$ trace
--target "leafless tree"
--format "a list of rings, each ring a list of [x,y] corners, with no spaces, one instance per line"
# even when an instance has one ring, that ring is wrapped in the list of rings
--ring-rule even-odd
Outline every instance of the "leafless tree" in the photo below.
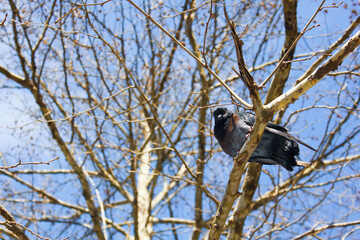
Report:
[[[338,1],[202,1],[106,1],[102,2],[42,1],[9,1],[3,4],[0,19],[1,48],[0,71],[0,87],[1,177],[0,214],[3,218],[0,228],[0,239],[29,239],[142,239],[303,239],[309,236],[328,239],[358,239],[360,226],[358,181],[360,177],[359,66],[360,23],[359,4],[356,0]],[[264,166],[246,161],[256,147],[268,120],[287,127],[291,133],[317,148],[317,152],[301,149],[301,160],[312,162],[311,166],[290,172],[277,166]],[[233,159],[223,153],[212,135],[213,122],[212,112],[215,107],[224,104],[254,110],[257,123],[237,157]]]

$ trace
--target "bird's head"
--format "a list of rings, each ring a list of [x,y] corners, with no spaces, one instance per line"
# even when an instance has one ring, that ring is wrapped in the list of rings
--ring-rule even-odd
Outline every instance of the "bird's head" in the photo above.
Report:
[[[218,107],[220,108],[216,108],[213,114],[213,115],[215,119],[215,123],[218,123],[226,121],[228,119],[233,116],[233,112],[224,107]]]

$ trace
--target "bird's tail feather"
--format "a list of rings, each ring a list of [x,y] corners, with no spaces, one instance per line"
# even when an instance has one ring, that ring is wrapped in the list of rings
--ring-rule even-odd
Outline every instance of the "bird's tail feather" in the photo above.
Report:
[[[301,144],[314,151],[317,152],[317,150],[312,147],[304,142],[292,136],[291,136],[294,140]]]
[[[274,128],[275,127],[267,127],[266,130],[275,134],[282,136],[286,138],[294,141],[299,143],[316,152],[317,152],[317,150],[304,142],[297,138],[293,136],[286,132],[282,131],[279,130]],[[280,126],[275,125],[275,126],[280,127]]]

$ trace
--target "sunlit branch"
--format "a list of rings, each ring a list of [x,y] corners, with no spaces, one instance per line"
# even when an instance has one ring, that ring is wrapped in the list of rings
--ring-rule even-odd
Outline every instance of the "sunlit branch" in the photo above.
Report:
[[[305,80],[301,82],[265,106],[265,109],[275,112],[279,111],[282,108],[295,101],[304,93],[312,87],[317,83],[327,74],[332,71],[336,70],[345,58],[359,46],[360,42],[360,30],[355,35],[346,42],[343,47],[342,47],[331,57],[323,64],[311,75]]]

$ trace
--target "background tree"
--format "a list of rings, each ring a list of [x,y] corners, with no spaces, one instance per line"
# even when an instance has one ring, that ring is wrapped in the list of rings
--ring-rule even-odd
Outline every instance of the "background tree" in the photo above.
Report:
[[[9,1],[3,4],[1,31],[0,90],[1,110],[1,182],[4,188],[1,193],[2,239],[34,234],[44,238],[99,239],[197,239],[207,238],[247,239],[301,239],[307,237],[357,239],[359,235],[359,190],[356,184],[359,180],[359,49],[360,39],[357,1],[332,2],[302,1],[186,1],[133,2],[126,1],[86,2],[56,1]],[[264,166],[254,163],[245,164],[267,122],[271,120],[290,129],[291,133],[318,149],[317,153],[301,148],[301,160],[314,162],[310,167],[289,172],[277,166]],[[249,107],[253,104],[257,117],[256,125],[247,145],[235,162],[222,152],[212,134],[212,111],[217,104],[229,104],[233,102]],[[235,45],[223,11],[224,4],[243,42],[244,60],[255,82],[250,92],[232,68],[239,72]]]

